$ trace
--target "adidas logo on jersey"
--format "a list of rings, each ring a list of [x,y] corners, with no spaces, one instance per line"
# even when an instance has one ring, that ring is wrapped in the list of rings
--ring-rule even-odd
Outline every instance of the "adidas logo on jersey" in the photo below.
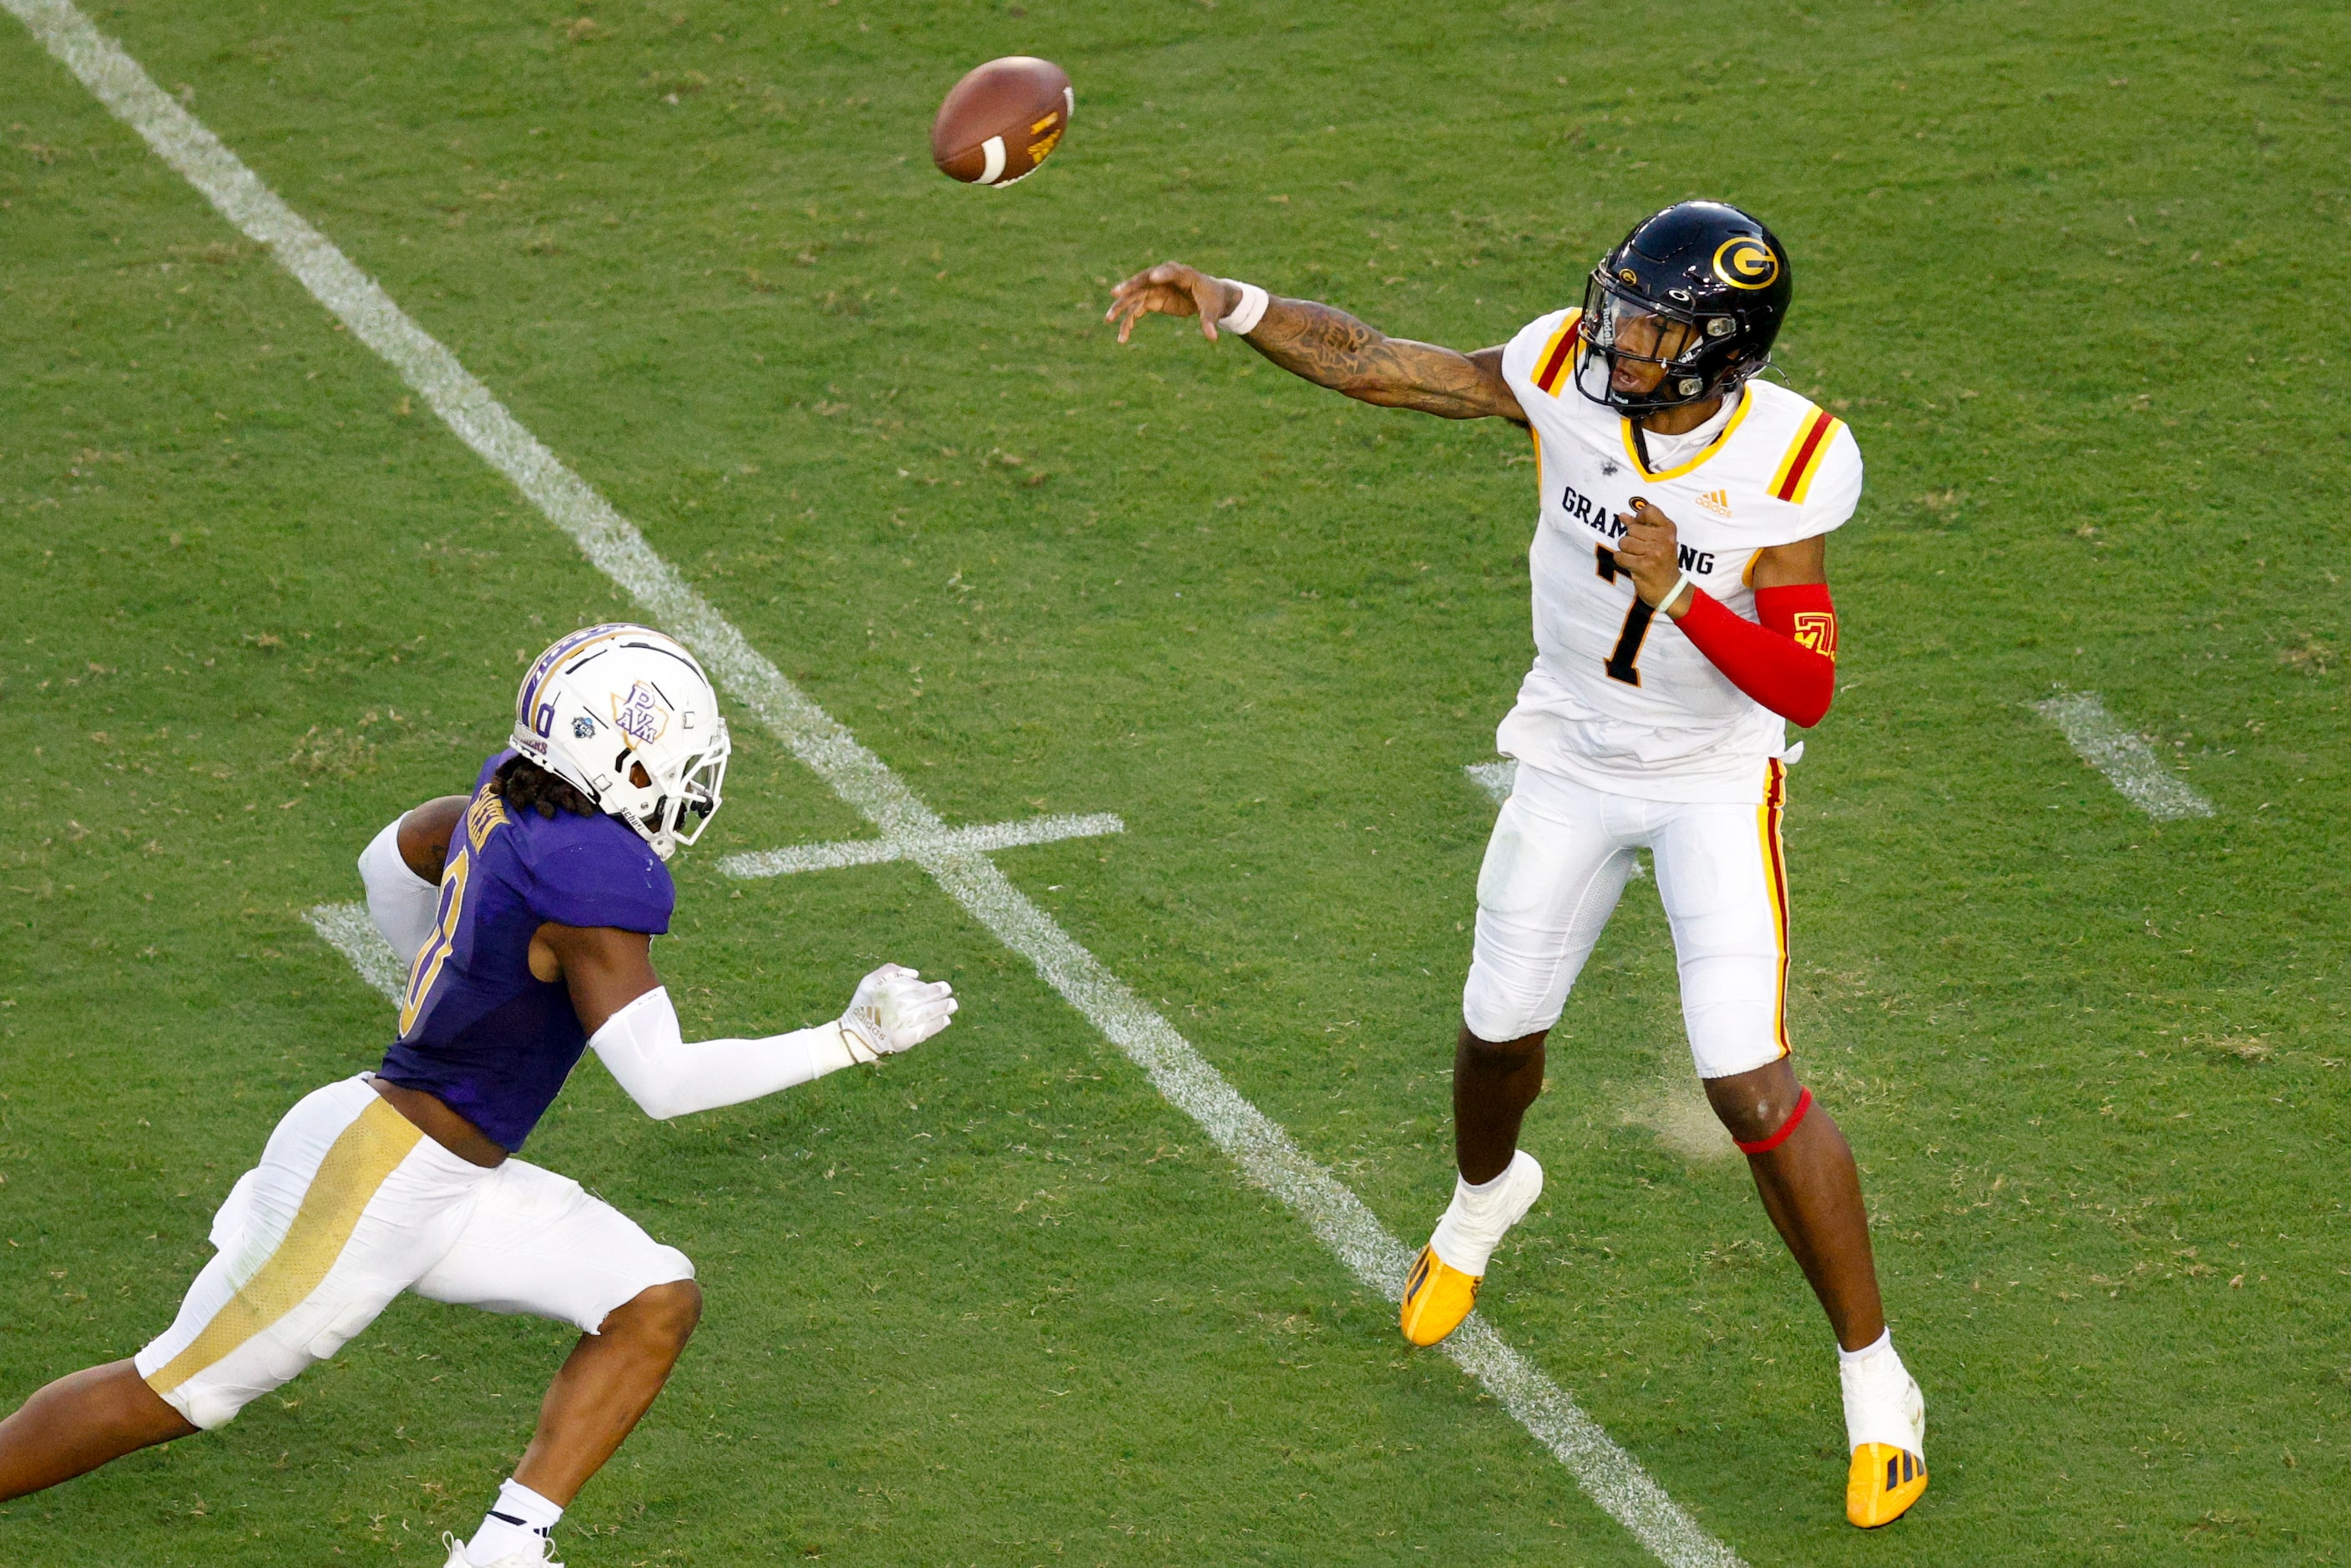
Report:
[[[1698,506],[1703,509],[1719,517],[1728,518],[1732,514],[1727,490],[1719,489],[1701,495],[1698,500]]]

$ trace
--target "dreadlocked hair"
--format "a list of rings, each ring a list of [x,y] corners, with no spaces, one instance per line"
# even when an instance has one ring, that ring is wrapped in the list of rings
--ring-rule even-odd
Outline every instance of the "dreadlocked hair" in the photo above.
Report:
[[[598,808],[574,786],[517,754],[500,765],[490,780],[490,790],[517,810],[535,809],[543,819],[552,820],[559,809],[580,816],[597,816]]]

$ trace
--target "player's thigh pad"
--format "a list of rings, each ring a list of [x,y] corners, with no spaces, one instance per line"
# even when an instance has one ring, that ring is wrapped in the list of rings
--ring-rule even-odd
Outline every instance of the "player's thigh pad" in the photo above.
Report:
[[[1631,804],[1522,764],[1493,831],[1480,872],[1473,958],[1463,998],[1463,1021],[1477,1038],[1499,1043],[1547,1030],[1556,1023],[1571,988],[1614,908],[1635,863],[1625,817]]]
[[[487,1174],[426,1139],[359,1077],[317,1090],[289,1111],[272,1134],[259,1164],[237,1182],[215,1216],[211,1238],[218,1250],[192,1285],[172,1326],[134,1357],[140,1375],[197,1427],[219,1427],[253,1399],[284,1384],[314,1362],[331,1356],[447,1249],[463,1228],[470,1198]]]
[[[1786,972],[1786,905],[1777,808],[1710,804],[1676,806],[1653,843],[1659,893],[1675,940],[1685,1023],[1698,1071],[1702,1078],[1728,1077],[1768,1064],[1788,1053],[1784,1018]]]
[[[653,1286],[694,1278],[694,1266],[681,1250],[654,1241],[637,1223],[569,1178],[514,1158],[493,1172],[462,1233],[443,1259],[413,1286],[417,1294],[436,1301],[565,1322],[595,1333],[611,1312]]]

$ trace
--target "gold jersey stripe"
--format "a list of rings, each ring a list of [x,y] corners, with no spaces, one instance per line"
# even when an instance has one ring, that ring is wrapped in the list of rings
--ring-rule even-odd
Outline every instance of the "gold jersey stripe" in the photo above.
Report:
[[[422,1132],[381,1098],[372,1096],[370,1103],[339,1135],[319,1166],[286,1236],[253,1276],[225,1303],[186,1349],[144,1381],[163,1396],[215,1364],[274,1324],[315,1291],[345,1248],[367,1204],[422,1137]]]
[[[1782,831],[1785,793],[1785,763],[1777,758],[1768,760],[1763,802],[1759,809],[1758,823],[1778,955],[1773,1015],[1775,1034],[1782,1058],[1791,1051],[1786,1027],[1786,993],[1790,964],[1789,919]]]
[[[1573,360],[1582,312],[1577,308],[1570,311],[1535,361],[1533,380],[1540,390],[1555,397],[1560,395],[1558,389]]]
[[[1844,423],[1816,407],[1802,420],[1770,486],[1770,492],[1775,498],[1802,505],[1810,486]]]

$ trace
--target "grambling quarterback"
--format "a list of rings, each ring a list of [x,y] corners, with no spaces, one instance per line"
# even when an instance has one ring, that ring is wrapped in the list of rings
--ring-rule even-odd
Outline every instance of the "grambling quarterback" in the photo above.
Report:
[[[1795,1077],[1784,1025],[1788,911],[1781,830],[1789,762],[1785,722],[1817,724],[1834,694],[1836,618],[1825,574],[1826,536],[1853,515],[1864,481],[1856,442],[1841,419],[1760,376],[1792,295],[1790,258],[1768,228],[1735,206],[1694,200],[1653,214],[1608,253],[1583,283],[1581,305],[1541,316],[1505,344],[1468,353],[1386,336],[1342,311],[1169,262],[1119,283],[1110,312],[1123,342],[1142,315],[1198,316],[1206,338],[1234,331],[1275,364],[1359,400],[1456,418],[1498,417],[1532,430],[1541,503],[1531,555],[1536,658],[1497,737],[1519,768],[1479,873],[1475,941],[1455,1055],[1456,1192],[1405,1282],[1401,1327],[1415,1344],[1437,1343],[1469,1313],[1491,1253],[1541,1192],[1542,1170],[1518,1145],[1521,1119],[1543,1084],[1544,1040],[1645,847],[1674,934],[1687,1036],[1711,1105],[1748,1158],[1766,1210],[1812,1284],[1836,1335],[1849,1449],[1846,1514],[1865,1528],[1895,1520],[1925,1490],[1924,1401],[1886,1330],[1855,1163],[1839,1129]]]
[[[688,1042],[650,958],[651,938],[668,930],[675,894],[666,860],[696,839],[718,807],[730,744],[712,685],[684,646],[643,626],[611,623],[572,632],[544,651],[520,686],[511,747],[486,760],[471,792],[422,804],[382,830],[359,862],[376,925],[412,964],[396,1038],[379,1068],[316,1091],[289,1110],[213,1220],[214,1256],[197,1276],[174,1322],[135,1356],[52,1381],[0,1425],[0,1500],[49,1487],[133,1450],[227,1424],[243,1406],[335,1353],[406,1290],[433,1300],[575,1323],[583,1334],[548,1390],[532,1442],[469,1542],[448,1539],[448,1568],[544,1568],[553,1527],[583,1484],[611,1458],[660,1391],[700,1317],[702,1299],[690,1260],[572,1180],[514,1158],[585,1049],[592,1049],[641,1108],[661,1119],[746,1101],[910,1048],[946,1027],[956,1006],[948,986],[890,964],[864,977],[841,1019],[777,1037]]]

